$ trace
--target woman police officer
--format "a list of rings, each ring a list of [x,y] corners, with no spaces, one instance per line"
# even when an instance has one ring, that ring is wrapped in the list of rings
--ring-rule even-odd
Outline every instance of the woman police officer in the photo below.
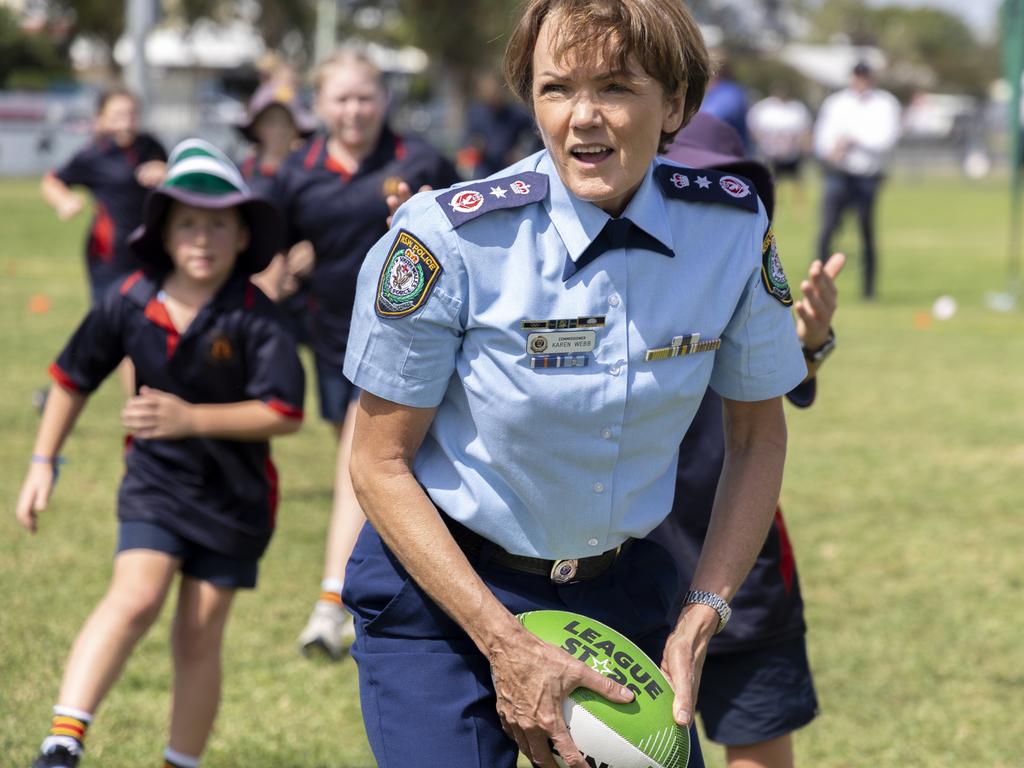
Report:
[[[362,709],[371,745],[379,765],[514,766],[518,747],[536,765],[554,766],[553,749],[571,766],[585,765],[561,716],[561,700],[579,685],[622,703],[633,693],[522,629],[514,613],[553,608],[583,613],[625,633],[662,664],[674,687],[674,716],[689,726],[703,655],[766,534],[780,487],[787,436],[780,397],[803,379],[806,371],[788,307],[792,302],[764,211],[749,183],[736,176],[684,168],[656,158],[658,150],[697,111],[709,73],[699,29],[678,0],[530,0],[509,41],[505,67],[514,90],[533,108],[546,149],[481,182],[416,196],[397,211],[391,232],[372,248],[360,273],[344,373],[360,388],[351,469],[355,490],[369,520],[348,563],[344,600],[355,615]],[[677,626],[669,628],[662,613],[676,595],[671,560],[660,547],[638,540],[669,513],[678,445],[709,383],[724,399],[728,450],[708,539]]]

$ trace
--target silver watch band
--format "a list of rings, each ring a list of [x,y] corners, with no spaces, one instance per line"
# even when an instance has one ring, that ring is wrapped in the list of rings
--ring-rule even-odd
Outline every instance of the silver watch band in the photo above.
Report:
[[[689,590],[686,595],[683,602],[683,606],[694,604],[701,604],[706,605],[714,609],[719,614],[719,622],[716,630],[716,634],[722,631],[728,622],[731,615],[731,609],[726,600],[720,596],[712,592],[700,590]]]

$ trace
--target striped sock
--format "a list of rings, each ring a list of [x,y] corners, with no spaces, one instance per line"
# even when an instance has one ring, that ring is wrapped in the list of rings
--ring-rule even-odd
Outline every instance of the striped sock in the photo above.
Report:
[[[78,754],[84,751],[84,742],[87,730],[92,718],[90,713],[77,709],[58,705],[53,707],[53,715],[49,734],[41,745],[41,752],[45,753],[58,746],[63,746],[72,752]]]
[[[334,604],[340,606],[342,605],[341,594],[343,586],[342,580],[333,578],[327,578],[322,580],[319,598],[320,601]]]
[[[167,747],[164,753],[164,761],[163,768],[199,768],[200,762],[200,757],[187,755]]]

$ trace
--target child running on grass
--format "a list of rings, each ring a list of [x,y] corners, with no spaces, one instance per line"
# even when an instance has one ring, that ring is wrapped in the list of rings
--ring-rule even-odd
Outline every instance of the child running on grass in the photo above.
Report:
[[[305,383],[294,342],[281,324],[275,306],[249,282],[281,248],[283,224],[272,204],[253,196],[232,163],[211,145],[192,139],[178,146],[171,155],[167,179],[147,198],[143,225],[130,240],[145,269],[127,278],[93,307],[50,370],[56,382],[43,414],[30,467],[18,501],[16,518],[32,533],[53,491],[59,452],[89,396],[125,355],[135,363],[139,388],[120,414],[130,440],[118,499],[119,535],[110,588],[80,631],[67,663],[51,727],[32,768],[76,768],[91,719],[136,645],[155,620],[179,570],[182,574],[171,640],[174,666],[170,735],[163,765],[178,768],[197,767],[216,715],[221,684],[220,655],[223,633],[235,590],[255,587],[258,562],[272,535],[277,497],[276,475],[270,456],[268,438],[300,428]]]

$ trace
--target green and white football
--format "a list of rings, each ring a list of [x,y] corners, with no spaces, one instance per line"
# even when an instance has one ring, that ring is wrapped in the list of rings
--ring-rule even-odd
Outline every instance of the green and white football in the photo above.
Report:
[[[689,755],[689,732],[675,723],[672,714],[673,692],[658,666],[640,649],[620,633],[604,624],[571,612],[547,610],[522,613],[518,617],[525,628],[538,637],[556,646],[633,691],[635,700],[628,704],[613,703],[588,689],[578,688],[563,702],[563,713],[573,740],[592,768],[685,768]]]

